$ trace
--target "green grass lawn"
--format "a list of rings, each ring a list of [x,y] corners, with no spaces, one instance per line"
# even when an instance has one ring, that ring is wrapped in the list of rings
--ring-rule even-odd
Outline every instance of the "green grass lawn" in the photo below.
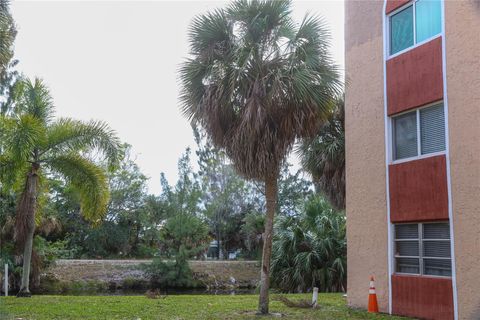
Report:
[[[133,319],[137,320],[158,319],[268,319],[256,317],[254,313],[257,303],[258,295],[215,296],[211,295],[174,295],[161,299],[149,299],[143,296],[35,296],[31,298],[0,297],[0,319],[63,319],[96,319]],[[305,309],[289,308],[277,301],[271,301],[271,312],[282,313],[285,319],[327,319],[331,320],[350,319],[386,319],[391,320],[404,318],[369,314],[364,311],[354,310],[347,308],[345,301],[341,294],[321,294],[319,297],[320,309]],[[310,295],[303,294],[287,295],[291,300],[302,299],[311,299]]]

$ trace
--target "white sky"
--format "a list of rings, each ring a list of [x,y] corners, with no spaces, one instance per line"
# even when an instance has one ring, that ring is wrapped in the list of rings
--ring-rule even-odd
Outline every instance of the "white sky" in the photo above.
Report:
[[[121,139],[133,146],[133,154],[143,173],[150,177],[149,191],[158,194],[160,190],[159,173],[164,171],[171,184],[177,180],[177,160],[187,146],[195,147],[191,126],[180,114],[178,101],[179,89],[176,71],[188,52],[187,29],[193,16],[224,5],[226,2],[200,1],[105,1],[101,2],[91,1],[17,1],[12,2],[12,11],[18,27],[18,33],[15,46],[16,58],[20,60],[18,69],[30,77],[42,77],[51,90],[59,116],[66,116],[84,120],[96,119],[106,121],[118,134]],[[343,1],[294,1],[294,18],[299,22],[306,12],[319,14],[325,18],[332,33],[332,55],[343,70],[344,63],[344,10]]]

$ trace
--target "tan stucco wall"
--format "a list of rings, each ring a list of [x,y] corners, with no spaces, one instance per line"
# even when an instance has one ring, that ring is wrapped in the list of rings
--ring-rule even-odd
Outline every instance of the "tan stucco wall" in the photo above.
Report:
[[[459,319],[480,319],[480,1],[465,0],[463,1],[445,1],[446,55],[447,63],[446,67],[449,116],[449,138],[451,169],[451,179],[457,284]]]
[[[383,60],[382,19],[383,1],[347,1],[345,5],[346,75],[346,150],[347,206],[348,280],[347,294],[349,306],[366,308],[368,301],[369,277],[373,274],[376,278],[376,291],[381,311],[388,311],[388,284],[387,219],[385,167],[384,116],[383,85]]]

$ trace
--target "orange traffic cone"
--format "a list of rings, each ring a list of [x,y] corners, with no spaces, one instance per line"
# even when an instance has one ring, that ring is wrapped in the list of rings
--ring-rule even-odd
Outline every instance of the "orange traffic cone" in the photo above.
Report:
[[[379,312],[377,299],[374,282],[374,278],[375,277],[371,276],[370,283],[369,293],[368,308],[368,312],[373,313],[377,313]]]

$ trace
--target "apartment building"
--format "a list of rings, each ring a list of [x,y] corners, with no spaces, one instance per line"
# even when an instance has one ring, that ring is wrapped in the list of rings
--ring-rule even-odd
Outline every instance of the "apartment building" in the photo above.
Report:
[[[374,274],[380,310],[384,312],[427,319],[480,319],[480,0],[419,0],[347,1],[345,18],[346,62],[346,132],[348,277],[348,304],[354,307],[367,308],[369,277]]]

